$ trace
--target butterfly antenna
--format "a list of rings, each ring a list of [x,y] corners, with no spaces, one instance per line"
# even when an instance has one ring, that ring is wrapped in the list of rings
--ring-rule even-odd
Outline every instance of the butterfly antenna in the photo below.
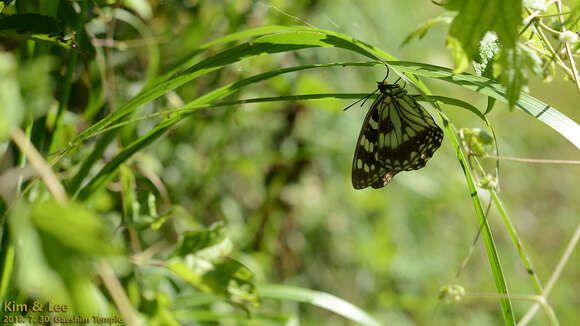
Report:
[[[361,103],[361,107],[364,106],[364,105],[369,98],[376,93],[379,89],[378,87],[377,89],[370,94],[363,99],[365,100]]]
[[[399,77],[395,82],[394,84],[397,84],[401,79],[401,77]]]
[[[345,111],[351,107],[355,105],[361,101],[363,101],[361,104],[361,108],[365,104],[367,100],[379,90],[379,88],[377,88],[377,89],[365,97],[358,100],[346,107],[346,108],[342,110]],[[383,84],[386,81],[389,75],[390,70],[388,66],[385,62],[382,63],[385,65],[387,72],[385,77],[382,82]]]
[[[382,83],[384,84],[386,80],[388,77],[388,71],[387,74],[383,80]]]
[[[406,81],[404,81],[403,89],[404,88],[406,87]]]
[[[345,111],[351,107],[362,101],[361,106],[363,106],[366,101],[373,95],[378,91],[378,89],[376,90],[365,97],[358,100],[346,107],[346,108],[342,110]]]

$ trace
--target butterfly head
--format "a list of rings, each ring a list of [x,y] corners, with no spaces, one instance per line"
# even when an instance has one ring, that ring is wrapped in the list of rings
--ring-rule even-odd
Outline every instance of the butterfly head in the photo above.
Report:
[[[379,81],[381,82],[377,82],[377,86],[381,94],[395,96],[405,96],[408,92],[399,85],[395,83],[393,84],[389,84],[384,81]]]

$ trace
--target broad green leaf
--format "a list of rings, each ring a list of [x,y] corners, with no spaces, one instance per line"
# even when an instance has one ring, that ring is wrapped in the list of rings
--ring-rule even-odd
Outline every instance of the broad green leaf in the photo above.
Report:
[[[484,76],[489,78],[493,78],[493,64],[495,56],[497,55],[500,49],[500,45],[498,41],[497,36],[495,32],[487,32],[484,36],[480,43],[480,46],[477,54],[473,61],[473,65],[475,70],[478,75]]]
[[[118,253],[119,249],[112,242],[112,232],[106,228],[101,218],[97,216],[91,211],[84,207],[75,203],[71,202],[64,204],[60,204],[54,201],[47,201],[33,206],[31,213],[31,220],[38,229],[50,235],[57,241],[69,248],[86,254],[103,255]]]
[[[68,223],[72,221],[68,219],[76,212],[80,221],[84,221],[86,213],[82,207],[70,205],[61,205],[50,202],[36,204],[32,207],[17,203],[9,219],[9,227],[14,240],[16,258],[13,287],[23,295],[41,301],[49,301],[74,307],[74,312],[80,315],[108,315],[110,307],[100,289],[94,285],[94,261],[95,257],[86,253],[100,254],[112,247],[110,239],[102,238],[98,245],[102,247],[98,249],[89,247],[95,242],[93,238],[94,232],[87,232],[89,228],[83,227],[78,228],[78,223],[72,222],[73,226],[63,226],[63,222]],[[72,235],[71,228],[80,231],[80,235]],[[81,236],[88,236],[84,240]],[[102,225],[103,221],[97,221]]]
[[[16,14],[18,15],[5,16],[0,18],[0,37],[8,38],[25,39],[51,43],[66,48],[73,48],[75,45],[74,40],[70,38],[66,38],[60,23],[51,17],[38,14]]]
[[[510,108],[511,109],[519,97],[521,89],[527,83],[527,74],[523,60],[522,51],[517,48],[504,48],[500,56],[498,70],[501,70],[500,78],[501,82],[506,88],[506,95]]]
[[[496,67],[496,70],[500,71],[500,78],[502,83],[506,88],[506,97],[510,106],[510,110],[515,105],[520,95],[520,91],[527,82],[528,76],[528,71],[532,71],[536,73],[541,73],[541,59],[533,52],[522,46],[516,46],[516,49],[504,49],[499,58],[499,67]]]
[[[192,254],[199,258],[212,262],[216,262],[228,256],[233,248],[233,245],[225,233],[224,223],[220,222],[213,224],[209,229],[201,231],[186,232],[175,250],[173,255],[181,257]]]
[[[520,0],[491,0],[487,1],[471,0],[451,0],[445,5],[448,10],[458,11],[458,14],[451,25],[448,40],[448,47],[452,50],[455,63],[455,72],[462,72],[467,69],[466,60],[477,60],[479,56],[480,44],[485,34],[491,31],[495,32],[502,48],[502,60],[500,61],[502,70],[501,82],[507,89],[507,98],[509,104],[512,108],[519,96],[521,89],[527,80],[521,54],[516,45],[519,33],[517,28],[521,21],[522,4]]]
[[[41,57],[32,59],[25,63],[19,65],[11,53],[0,53],[0,139],[5,138],[10,129],[19,125],[23,120],[36,118],[46,113],[49,109],[53,91],[53,84],[50,76],[50,72],[52,65],[52,61],[50,57]]]
[[[518,36],[518,32],[517,28],[521,21],[521,17],[522,5],[520,0],[490,0],[486,1],[474,0],[450,0],[445,6],[449,10],[458,12],[450,27],[449,35],[458,41],[461,46],[453,49],[456,51],[463,51],[467,57],[471,60],[475,58],[479,48],[480,42],[488,31],[495,31],[502,46],[507,49],[514,49]]]
[[[259,37],[253,40],[227,49],[199,62],[166,80],[146,89],[112,114],[90,127],[77,137],[76,142],[82,141],[95,131],[126,117],[141,105],[162,95],[169,91],[178,87],[203,75],[227,65],[255,56],[319,47],[336,47],[353,51],[375,60],[380,56],[388,60],[394,59],[391,55],[379,49],[348,36],[320,29],[300,26],[285,27],[281,26],[269,26],[269,28],[262,28],[247,31],[242,34],[235,36],[258,35],[262,33],[270,33],[277,31],[278,33]],[[223,39],[231,41],[233,37],[229,36]],[[214,42],[220,44],[224,41],[220,39]],[[207,45],[201,48],[206,49]]]
[[[45,256],[43,251],[43,247],[40,235],[31,222],[30,217],[31,216],[30,207],[18,202],[10,215],[9,222],[10,229],[14,240],[16,256],[15,280],[16,286],[24,292],[34,293],[39,297],[48,299],[62,303],[70,303],[71,299],[70,294],[62,277],[50,265]]]
[[[3,107],[0,111],[0,140],[3,140],[7,138],[12,128],[19,125],[23,118],[25,113],[25,105],[20,93],[20,88],[18,74],[18,65],[13,55],[9,53],[0,53],[0,107]]]
[[[223,223],[215,223],[207,230],[189,232],[184,235],[174,252],[173,257],[165,264],[168,268],[186,281],[192,286],[206,293],[218,295],[236,304],[250,304],[255,305],[259,304],[254,285],[254,276],[252,272],[239,262],[228,257],[232,250],[233,246],[225,232]]]
[[[229,258],[215,264],[203,260],[190,254],[184,258],[172,258],[166,264],[167,268],[183,279],[192,286],[203,292],[220,296],[233,303],[243,305],[249,304],[255,306],[259,305],[259,299],[254,284],[254,275],[249,269],[237,261]]]

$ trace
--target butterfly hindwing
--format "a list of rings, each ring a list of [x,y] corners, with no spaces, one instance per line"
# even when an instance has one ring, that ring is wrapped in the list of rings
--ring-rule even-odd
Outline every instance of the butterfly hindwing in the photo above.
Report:
[[[440,146],[443,136],[443,132],[436,124],[431,116],[410,96],[403,91],[393,95],[389,104],[388,109],[382,111],[379,122],[379,133],[381,138],[379,141],[379,158],[385,165],[387,170],[392,172],[393,175],[399,172],[419,169],[425,166],[426,162]]]
[[[410,96],[398,84],[387,84],[379,83],[380,94],[371,107],[365,118],[358,141],[353,164],[352,177],[354,189],[361,189],[370,186],[374,188],[380,188],[386,186],[394,175],[402,171],[416,170],[424,167],[427,161],[440,146],[443,138],[443,132],[436,124],[431,116]],[[372,145],[368,145],[367,139]],[[370,140],[375,140],[374,144]]]

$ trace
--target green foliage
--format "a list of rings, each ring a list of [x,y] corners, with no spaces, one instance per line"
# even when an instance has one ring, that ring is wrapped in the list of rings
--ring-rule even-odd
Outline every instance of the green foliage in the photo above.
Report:
[[[448,1],[442,14],[435,6],[424,10],[433,17],[421,25],[402,13],[418,11],[412,2],[363,3],[352,6],[326,1],[182,1],[170,3],[143,1],[3,1],[0,35],[4,37],[0,63],[1,202],[0,293],[4,302],[48,301],[70,305],[72,314],[122,317],[127,325],[319,325],[506,324],[523,324],[536,313],[519,299],[538,300],[543,306],[540,312],[552,325],[577,323],[572,292],[578,290],[573,280],[550,268],[574,222],[577,185],[560,169],[524,167],[499,163],[482,158],[502,151],[528,156],[569,154],[560,134],[580,149],[580,129],[571,110],[561,89],[545,91],[533,74],[575,81],[577,5],[563,23],[556,14],[567,9],[531,1]],[[381,191],[353,191],[348,180],[351,155],[365,110],[341,111],[350,101],[368,96],[384,73],[384,63],[390,68],[389,84],[405,85],[411,99],[421,102],[447,136],[427,168],[403,174]],[[575,244],[571,242],[559,266],[568,262],[571,276],[578,271],[578,264],[568,258]],[[441,23],[450,25],[449,35],[427,31]],[[537,274],[529,257],[545,259]],[[455,70],[445,67],[447,56],[455,59]],[[471,244],[479,229],[482,241]],[[545,288],[540,281],[553,272]],[[451,305],[469,298],[470,305]],[[411,61],[397,61],[395,53]],[[537,128],[537,120],[549,128]],[[34,314],[16,313],[29,319]],[[507,105],[518,110],[508,114]],[[447,37],[448,54],[442,42]]]
[[[95,255],[110,255],[119,252],[111,241],[112,237],[111,231],[106,229],[106,227],[94,213],[89,211],[80,205],[72,203],[63,206],[52,201],[38,204],[31,208],[30,218],[33,225],[40,231],[44,232],[48,236],[52,237],[68,248],[81,253]]]
[[[37,58],[27,63],[20,65],[11,53],[0,53],[0,105],[3,108],[0,112],[0,139],[6,139],[12,126],[18,125],[24,120],[29,120],[44,115],[48,111],[50,95],[53,91],[53,82],[49,77],[52,61],[49,57]]]
[[[29,205],[19,203],[12,211],[9,221],[10,229],[5,231],[3,237],[8,231],[15,240],[15,259],[14,280],[22,295],[29,295],[43,301],[49,301],[69,305],[76,313],[85,315],[92,314],[104,315],[111,313],[99,288],[93,283],[94,267],[98,260],[110,255],[121,253],[119,245],[112,241],[113,235],[93,212],[75,203],[59,204],[51,201]]]
[[[493,65],[494,59],[499,52],[500,48],[500,44],[497,38],[496,33],[492,32],[487,32],[481,41],[480,46],[476,55],[473,61],[473,65],[475,70],[478,75],[481,75],[489,78],[493,78]]]
[[[66,36],[61,23],[51,17],[38,14],[19,14],[0,17],[0,37],[11,38],[26,39],[49,43],[68,48],[74,48],[76,45],[70,35]]]
[[[401,44],[402,47],[407,44],[411,41],[416,38],[420,40],[424,38],[428,31],[434,26],[438,24],[445,24],[450,25],[453,20],[454,15],[447,13],[428,20],[421,26],[410,33],[408,35],[405,39]]]
[[[476,155],[483,155],[487,154],[487,150],[484,145],[489,145],[493,144],[493,137],[485,130],[478,128],[474,128],[472,129],[461,129],[462,140],[465,141],[466,145],[470,152]]]
[[[178,244],[171,258],[167,263],[167,268],[174,272],[193,286],[204,292],[221,296],[236,304],[249,304],[259,306],[259,299],[254,286],[254,275],[249,269],[240,263],[228,257],[231,253],[233,246],[231,241],[225,234],[223,223],[213,224],[208,230],[186,233]]]
[[[476,59],[480,52],[480,43],[486,33],[493,31],[497,34],[497,38],[502,45],[502,54],[503,60],[499,62],[503,70],[501,82],[508,90],[507,94],[510,106],[514,105],[518,98],[525,80],[523,73],[523,65],[519,64],[523,60],[516,48],[516,44],[518,37],[518,28],[521,18],[522,6],[521,1],[513,0],[508,1],[496,0],[483,2],[475,0],[451,0],[446,5],[446,9],[458,12],[449,29],[448,47],[452,50],[455,63],[455,72],[462,72],[466,70],[470,61]]]

